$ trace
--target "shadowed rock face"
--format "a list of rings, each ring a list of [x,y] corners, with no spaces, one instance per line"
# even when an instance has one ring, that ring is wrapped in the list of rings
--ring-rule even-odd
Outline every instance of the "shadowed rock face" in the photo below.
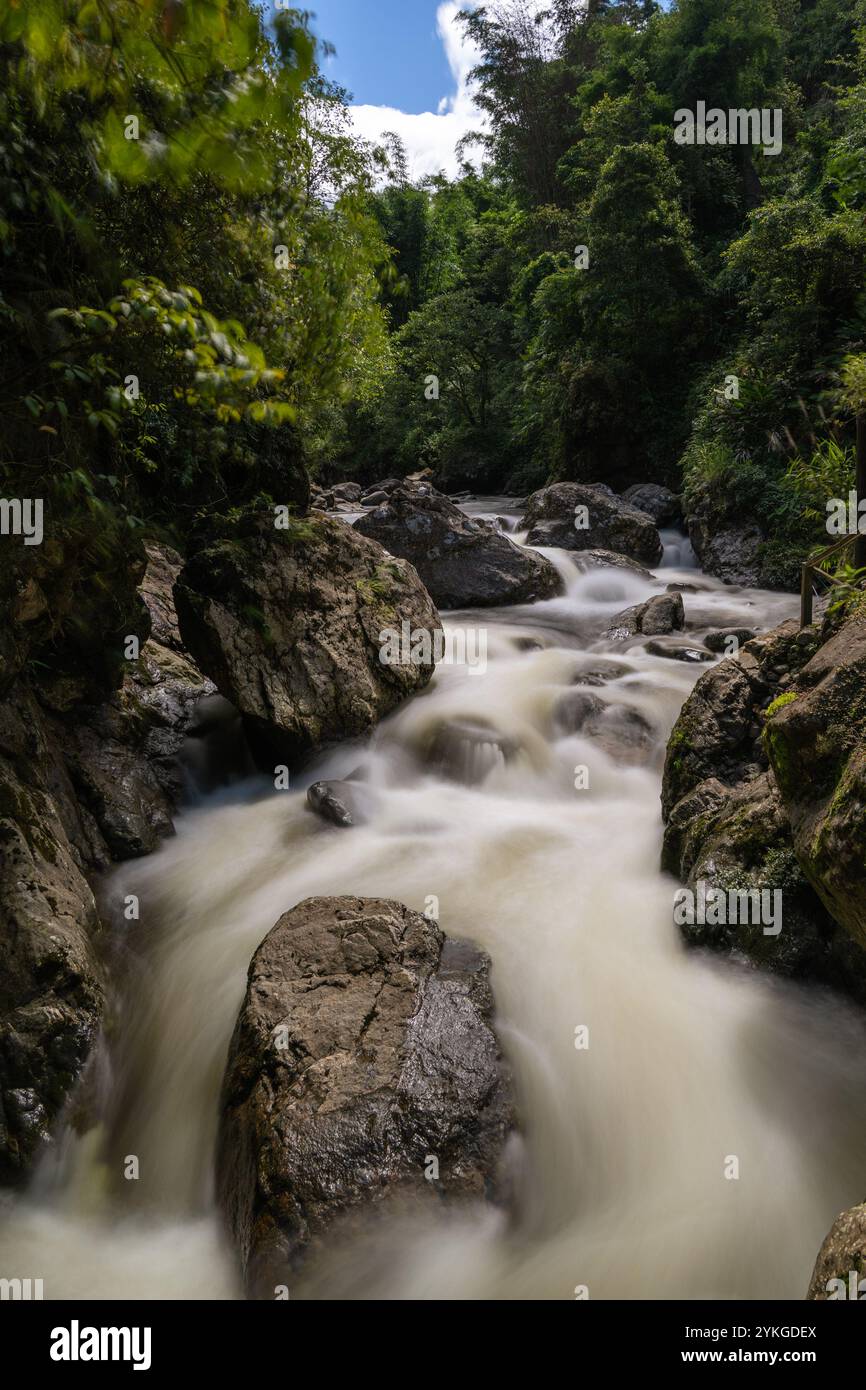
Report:
[[[763,967],[788,976],[830,984],[866,1004],[866,952],[858,944],[842,909],[835,909],[831,878],[826,881],[807,857],[815,833],[801,834],[795,808],[802,807],[803,825],[818,824],[832,798],[830,786],[822,781],[819,747],[838,761],[842,744],[832,736],[833,705],[822,685],[840,655],[821,646],[817,628],[800,631],[795,620],[746,643],[737,657],[722,662],[704,675],[683,707],[669,741],[662,793],[665,832],[662,865],[693,888],[700,882],[726,892],[764,889],[782,892],[783,924],[779,935],[765,935],[759,923],[698,923],[681,928],[689,942],[719,950],[742,952]],[[786,753],[795,736],[786,715],[796,711],[803,740],[812,739],[813,756]],[[864,839],[857,834],[841,837],[837,854],[855,856]],[[814,703],[808,708],[804,691],[814,684]],[[857,900],[856,883],[844,899],[849,904]]]
[[[622,493],[622,498],[632,506],[648,514],[658,526],[670,526],[678,523],[682,517],[682,507],[680,498],[671,490],[663,485],[652,483],[644,483],[631,486]]]
[[[338,521],[320,516],[297,524],[295,531],[278,531],[269,515],[253,517],[235,534],[209,543],[188,561],[174,589],[182,636],[196,660],[220,691],[243,715],[252,746],[264,765],[275,756],[291,758],[319,745],[364,734],[408,696],[427,684],[433,672],[433,660],[386,664],[380,658],[384,631],[408,626],[413,631],[434,634],[440,625],[436,609],[411,565],[387,555],[380,546]]]
[[[842,1213],[837,1219],[824,1242],[818,1255],[807,1295],[808,1299],[814,1301],[838,1301],[854,1299],[861,1301],[866,1297],[866,1204],[862,1204]]]
[[[529,531],[528,544],[559,547],[575,551],[599,549],[617,552],[651,568],[660,563],[663,555],[663,545],[655,523],[651,517],[605,489],[578,483],[566,482],[552,485],[535,493],[529,498],[523,524]],[[587,508],[589,525],[578,529],[576,525],[578,506]]]
[[[80,1073],[98,1031],[104,1000],[104,982],[96,951],[99,923],[95,900],[83,872],[89,852],[99,844],[99,832],[77,804],[59,747],[47,732],[39,706],[29,693],[20,692],[16,701],[0,706],[0,1031],[0,1184],[21,1182]]]
[[[99,704],[81,703],[83,687],[78,672],[68,677],[39,668],[38,680],[21,675],[0,705],[0,1182],[22,1181],[77,1082],[100,1028],[106,986],[99,951],[101,924],[88,879],[114,862],[149,853],[173,828],[172,818],[183,788],[178,755],[201,697],[214,689],[181,650],[170,590],[181,559],[165,547],[150,547],[142,594],[153,618],[153,637],[143,646],[139,660],[126,662],[123,684],[116,690],[103,690]]]
[[[757,587],[762,583],[761,566],[761,550],[764,538],[759,528],[752,524],[742,526],[709,524],[701,515],[689,519],[689,538],[705,572],[713,575],[732,586]]]
[[[269,1299],[330,1231],[353,1226],[385,1208],[425,1209],[432,1204],[496,1196],[504,1142],[514,1123],[510,1083],[491,1024],[493,1006],[487,957],[465,943],[446,941],[437,924],[395,902],[379,899],[313,898],[282,916],[252,958],[246,994],[229,1051],[217,1165],[218,1194],[240,1252],[249,1294]],[[432,1156],[438,1161],[438,1180],[424,1177]]]
[[[766,746],[792,827],[795,847],[801,865],[828,910],[849,932],[862,949],[866,950],[866,711],[866,618],[854,618],[831,636],[799,674],[788,703],[777,708],[767,724]]]
[[[403,487],[395,488],[385,503],[356,523],[356,530],[379,543],[392,554],[411,561],[438,607],[450,609],[527,603],[560,593],[563,584],[554,566],[544,557],[519,547],[492,524],[469,518],[447,498],[432,491],[426,494]]]

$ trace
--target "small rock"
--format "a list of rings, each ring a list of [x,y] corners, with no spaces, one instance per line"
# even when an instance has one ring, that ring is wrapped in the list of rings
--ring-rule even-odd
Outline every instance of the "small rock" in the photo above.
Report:
[[[712,657],[705,651],[699,649],[665,644],[657,641],[651,641],[646,644],[646,651],[651,655],[693,664],[705,663],[711,661]]]
[[[641,634],[653,636],[666,634],[683,628],[686,623],[682,595],[666,593],[652,597],[644,603],[619,613],[612,621],[607,635],[621,641],[625,637]]]
[[[310,809],[322,818],[340,827],[348,828],[363,822],[367,817],[370,807],[370,795],[368,790],[357,787],[347,781],[322,781],[312,785],[307,792],[307,803]]]
[[[727,654],[729,642],[731,638],[735,639],[738,647],[745,645],[745,643],[754,639],[755,633],[751,630],[744,628],[727,628],[708,634],[704,640],[704,644],[710,652]]]

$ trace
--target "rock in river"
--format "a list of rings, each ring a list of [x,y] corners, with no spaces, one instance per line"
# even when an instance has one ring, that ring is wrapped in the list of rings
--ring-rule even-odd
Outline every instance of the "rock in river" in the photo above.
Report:
[[[547,558],[522,548],[488,522],[469,518],[445,496],[434,492],[424,495],[402,486],[393,491],[386,503],[356,522],[356,530],[378,542],[394,555],[410,561],[440,608],[484,607],[528,603],[560,593],[562,585],[561,577]]]
[[[646,566],[653,567],[659,564],[663,555],[663,545],[656,525],[650,516],[603,488],[571,482],[563,482],[541,489],[529,498],[523,524],[528,532],[528,544],[558,547],[576,551],[599,549],[620,553]],[[588,520],[588,526],[576,525],[583,520]]]
[[[504,1144],[514,1124],[510,1082],[491,1023],[493,1005],[487,957],[468,944],[446,940],[436,923],[394,901],[345,897],[308,899],[283,916],[261,944],[251,962],[246,995],[231,1043],[223,1094],[217,1173],[219,1198],[240,1253],[247,1289],[252,1297],[273,1298],[276,1286],[290,1285],[302,1259],[344,1232],[386,1211],[427,1209],[471,1200],[498,1199]],[[430,1179],[432,1158],[439,1175]]]
[[[181,630],[188,647],[220,691],[243,715],[251,744],[263,764],[273,766],[274,757],[290,759],[316,746],[361,735],[431,678],[433,658],[396,664],[381,660],[384,631],[400,632],[405,623],[413,633],[429,633],[431,654],[439,617],[415,570],[405,560],[392,558],[376,543],[340,521],[322,516],[305,520],[286,532],[275,528],[272,515],[250,515],[237,531],[212,540],[190,558],[174,588]]]

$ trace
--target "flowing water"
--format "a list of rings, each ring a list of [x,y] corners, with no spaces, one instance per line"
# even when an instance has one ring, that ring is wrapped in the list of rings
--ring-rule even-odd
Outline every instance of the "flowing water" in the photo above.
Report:
[[[311,894],[379,894],[423,910],[436,898],[444,931],[478,942],[492,957],[500,1036],[515,1071],[523,1131],[514,1211],[508,1217],[488,1209],[378,1226],[348,1248],[335,1248],[291,1293],[301,1298],[570,1299],[585,1285],[592,1298],[802,1298],[819,1245],[838,1211],[862,1199],[866,1129],[866,1042],[861,1018],[828,993],[781,983],[739,966],[684,950],[671,916],[675,883],[660,873],[660,778],[666,736],[702,667],[648,654],[643,644],[604,637],[614,614],[675,582],[684,584],[690,643],[721,624],[766,629],[794,612],[790,596],[728,589],[696,572],[687,543],[670,534],[665,565],[651,580],[621,568],[580,573],[567,554],[549,551],[567,583],[564,596],[532,606],[449,616],[447,629],[487,635],[487,669],[440,665],[431,686],[380,726],[370,741],[339,747],[318,760],[290,793],[257,778],[207,796],[178,819],[178,835],[145,861],[120,866],[111,877],[110,897],[140,896],[141,921],[116,926],[117,995],[112,1025],[89,1078],[101,1124],[78,1137],[68,1128],[25,1194],[0,1213],[0,1274],[44,1277],[46,1297],[232,1298],[241,1292],[213,1205],[212,1163],[221,1075],[252,952],[282,913]],[[349,831],[326,825],[306,808],[304,790],[314,779],[351,776],[363,783],[369,819]],[[607,702],[594,738],[569,732],[560,715],[582,674],[601,665],[605,683],[579,687]],[[125,1156],[138,1155],[141,1178],[123,1180]],[[504,498],[468,510],[510,513]],[[575,1030],[589,1028],[589,1048],[576,1049]],[[740,1178],[725,1177],[736,1156]]]

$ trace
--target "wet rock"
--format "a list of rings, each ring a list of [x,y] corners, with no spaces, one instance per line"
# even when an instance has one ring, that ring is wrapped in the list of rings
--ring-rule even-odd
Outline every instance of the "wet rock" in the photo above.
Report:
[[[603,699],[584,690],[568,691],[558,702],[554,712],[554,723],[557,733],[568,735],[582,733],[589,722],[597,718],[603,712],[605,705]]]
[[[251,963],[246,995],[231,1044],[223,1093],[217,1172],[218,1196],[237,1246],[250,1296],[273,1299],[276,1285],[289,1284],[303,1259],[384,1214],[498,1197],[505,1139],[515,1124],[510,1082],[491,1023],[493,1008],[487,957],[464,943],[447,942],[437,924],[398,903],[377,899],[314,897],[284,915],[258,948]],[[438,1177],[428,1181],[432,1157],[438,1164]]]
[[[759,587],[761,578],[761,549],[764,539],[762,532],[755,524],[717,526],[699,515],[689,519],[689,538],[705,572],[718,578],[728,585],[747,587]]]
[[[105,985],[97,950],[100,925],[93,894],[83,871],[90,851],[98,852],[99,833],[77,805],[63,762],[61,750],[46,732],[42,713],[32,695],[22,688],[13,701],[0,706],[0,1044],[0,1185],[23,1181],[79,1077],[98,1032],[104,1003]]]
[[[643,578],[648,580],[652,578],[651,572],[635,560],[626,555],[603,549],[588,549],[576,553],[573,558],[578,569],[582,571],[598,568],[605,568],[628,569]]]
[[[425,763],[439,774],[466,785],[480,785],[491,772],[506,765],[519,753],[519,746],[493,726],[480,721],[458,720],[439,725],[429,737],[422,753]]]
[[[647,763],[655,752],[657,732],[653,724],[639,711],[631,706],[620,704],[608,704],[599,715],[588,721],[585,730],[614,761],[637,765]]]
[[[801,633],[794,619],[744,645],[736,657],[722,661],[701,677],[685,704],[671,734],[663,783],[662,802],[665,818],[681,797],[708,778],[716,777],[730,787],[766,771],[768,764],[762,741],[763,711],[780,691],[770,672],[781,663],[792,671],[802,668],[820,641],[814,629]]]
[[[276,531],[271,516],[247,516],[241,530],[207,544],[189,560],[174,589],[182,631],[191,652],[222,693],[243,715],[251,745],[264,765],[272,766],[274,758],[289,759],[330,741],[363,735],[405,698],[427,684],[433,672],[432,645],[439,617],[415,570],[404,560],[388,556],[377,543],[331,517],[306,521],[293,532]],[[412,634],[429,633],[430,659],[393,664],[380,659],[387,631],[401,632],[404,622]]]
[[[646,644],[646,651],[651,655],[692,664],[708,663],[712,658],[707,652],[700,649],[652,640]]]
[[[665,831],[663,865],[694,890],[699,882],[728,893],[763,891],[781,893],[781,932],[765,935],[761,921],[685,924],[680,928],[688,943],[722,952],[744,955],[758,966],[788,978],[825,984],[866,1004],[866,953],[862,952],[823,906],[800,868],[791,840],[790,826],[772,772],[765,772],[735,787],[726,787],[715,778],[701,784],[675,807]]]
[[[735,655],[736,647],[740,647],[753,640],[756,634],[751,630],[744,628],[725,628],[709,634],[704,638],[704,643],[708,650],[714,653]],[[736,645],[733,651],[728,652],[733,638]]]
[[[577,551],[600,549],[622,554],[652,568],[662,560],[663,546],[656,525],[649,516],[606,490],[582,484],[568,482],[555,484],[536,492],[529,498],[523,524],[529,533],[527,540],[530,545],[551,546]],[[585,507],[589,523],[588,527],[578,529],[575,523],[585,515],[577,512],[577,507]]]
[[[370,791],[348,781],[322,781],[314,784],[307,790],[307,805],[320,817],[342,828],[348,828],[363,823],[369,816],[372,804],[372,797]]]
[[[361,505],[366,508],[372,509],[388,501],[388,494],[381,489],[377,489],[364,495],[361,500]]]
[[[806,1297],[812,1301],[863,1301],[866,1296],[866,1204],[861,1204],[841,1213],[834,1223],[819,1252]]]
[[[72,661],[68,670],[40,664],[27,678],[22,674],[0,703],[0,1138],[0,1182],[23,1180],[78,1082],[99,1029],[106,995],[99,948],[102,929],[90,882],[114,861],[145,854],[173,830],[172,818],[181,794],[180,750],[202,695],[213,689],[182,650],[170,591],[180,559],[168,546],[149,546],[141,590],[153,635],[143,646],[138,660],[124,662],[122,683],[117,690],[94,678],[82,680]]]
[[[767,711],[765,744],[791,824],[794,845],[802,867],[827,909],[866,950],[866,680],[866,617],[853,617],[834,633],[799,671],[793,683],[785,678],[793,666],[787,659],[778,663],[780,685],[786,689]]]
[[[676,526],[682,519],[682,510],[680,498],[667,487],[653,483],[640,483],[627,488],[622,494],[623,500],[649,515],[657,526]]]
[[[684,607],[681,594],[664,594],[654,596],[642,604],[629,608],[612,619],[608,636],[658,635],[683,629],[685,623]]]
[[[185,790],[181,756],[184,743],[196,720],[199,703],[216,689],[184,652],[173,599],[173,586],[182,565],[181,557],[165,545],[147,545],[148,563],[141,590],[152,619],[152,636],[143,647],[138,661],[129,661],[122,687],[101,704],[76,710],[65,718],[64,757],[79,799],[96,822],[113,860],[124,860],[150,853],[163,837],[173,834],[173,817]],[[51,700],[51,689],[42,689],[43,699]]]
[[[574,678],[574,685],[601,686],[611,681],[615,681],[627,674],[634,672],[635,668],[622,662],[600,660],[589,663],[577,672]]]
[[[793,672],[795,693],[820,640],[816,628],[800,631],[795,620],[747,643],[736,658],[725,660],[704,675],[685,704],[668,745],[662,794],[665,827],[663,866],[693,887],[698,881],[730,893],[761,889],[782,892],[783,922],[779,935],[764,935],[762,924],[697,924],[682,929],[691,943],[743,954],[762,967],[793,978],[822,982],[866,1004],[866,954],[849,933],[843,913],[832,911],[832,895],[821,893],[792,825],[792,816],[772,752],[773,703],[780,694],[779,673]],[[804,763],[799,772],[805,780],[799,795],[808,799],[811,787],[820,788],[820,770]],[[768,713],[766,737],[761,734]]]
[[[657,734],[654,726],[641,712],[631,705],[608,702],[588,691],[577,689],[566,693],[557,704],[554,714],[555,729],[561,734],[579,734],[596,742],[610,758],[616,761],[634,764],[646,762],[654,751]]]
[[[334,485],[332,490],[333,498],[342,502],[351,503],[356,503],[360,501],[363,491],[360,485],[354,482],[349,481]]]
[[[401,487],[394,490],[387,503],[356,522],[356,530],[385,547],[391,554],[411,561],[437,606],[448,609],[528,603],[560,593],[563,585],[555,568],[546,558],[520,547],[488,523],[468,517],[447,498],[437,493],[424,496]]]

